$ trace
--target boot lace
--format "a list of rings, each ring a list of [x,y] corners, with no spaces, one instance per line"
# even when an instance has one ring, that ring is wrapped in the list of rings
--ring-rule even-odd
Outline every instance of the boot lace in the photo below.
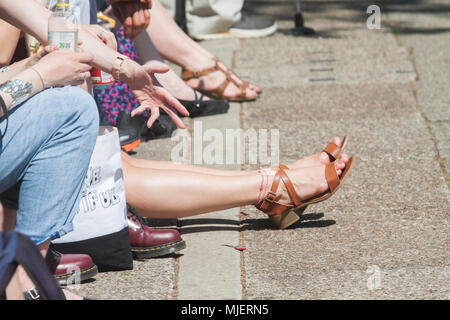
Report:
[[[139,223],[142,229],[144,229],[144,225],[146,224],[143,217],[142,217],[138,214],[137,213],[133,207],[127,204],[128,210],[129,215],[133,222],[139,221]]]

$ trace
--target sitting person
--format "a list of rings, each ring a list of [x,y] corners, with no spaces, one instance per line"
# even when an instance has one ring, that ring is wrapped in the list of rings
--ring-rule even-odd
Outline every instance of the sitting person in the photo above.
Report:
[[[60,51],[55,47],[48,47],[39,54],[4,69],[0,76],[0,91],[2,106],[0,129],[2,136],[0,148],[0,193],[22,180],[15,230],[30,238],[40,249],[45,257],[51,240],[62,236],[72,230],[72,219],[78,207],[81,189],[98,132],[98,112],[94,101],[91,96],[81,89],[70,85],[81,85],[90,75],[89,71],[93,65],[128,83],[141,105],[152,112],[149,127],[158,118],[160,108],[164,109],[181,128],[185,126],[174,110],[188,116],[183,106],[166,91],[162,88],[153,86],[152,77],[153,73],[167,71],[167,67],[159,63],[151,63],[141,66],[121,56],[104,44],[82,27],[79,32],[85,52]],[[0,18],[35,37],[44,44],[47,39],[47,24],[50,13],[31,0],[2,0],[0,4]],[[22,272],[19,276],[23,290],[30,290],[33,285],[31,280]],[[67,297],[79,298],[66,292]]]
[[[182,78],[190,87],[199,91],[216,99],[226,99],[230,101],[248,101],[255,100],[262,90],[259,87],[242,80],[213,55],[186,35],[178,26],[159,2],[158,0],[153,0],[152,15],[148,28],[146,29],[156,48],[163,58],[180,66],[183,68]],[[139,53],[139,42],[137,38],[136,46]]]
[[[98,115],[94,101],[84,90],[64,85],[80,85],[89,73],[92,56],[87,53],[74,53],[66,51],[54,51],[56,47],[48,47],[38,59],[30,59],[26,64],[17,64],[7,71],[0,74],[0,95],[9,111],[7,119],[3,113],[0,125],[3,136],[0,151],[0,193],[22,180],[20,195],[20,208],[17,213],[15,230],[29,237],[39,248],[43,256],[46,255],[51,240],[62,236],[72,230],[71,222],[77,210],[81,189],[88,166],[90,157],[95,144],[98,130]],[[21,282],[24,291],[32,289],[34,284],[22,274]],[[46,87],[61,87],[42,91],[47,88],[42,85],[41,77],[46,78]],[[16,93],[12,96],[9,87]]]
[[[271,35],[276,31],[277,27],[275,21],[269,17],[252,15],[242,11],[244,4],[244,0],[210,0],[180,1],[162,0],[163,5],[172,12],[176,11],[175,16],[180,20],[185,19],[187,31],[191,37],[199,40],[237,38],[262,37]],[[180,13],[185,11],[185,17],[182,17]],[[184,8],[177,7],[184,4]],[[176,2],[176,8],[173,7]]]

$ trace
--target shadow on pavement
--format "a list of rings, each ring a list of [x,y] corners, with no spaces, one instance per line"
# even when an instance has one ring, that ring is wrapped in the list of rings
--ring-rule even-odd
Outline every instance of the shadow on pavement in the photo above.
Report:
[[[346,30],[341,28],[323,29],[315,28],[314,24],[314,19],[320,19],[333,21],[350,22],[359,22],[365,24],[369,14],[365,13],[369,5],[379,5],[382,16],[385,13],[397,13],[405,15],[405,20],[394,27],[397,34],[438,34],[450,32],[450,28],[431,26],[426,27],[420,26],[415,23],[418,15],[426,15],[438,17],[446,19],[450,11],[450,3],[433,3],[427,0],[372,0],[358,1],[354,0],[340,1],[307,1],[301,0],[303,14],[308,25],[310,20],[312,25],[315,29],[317,33],[312,37],[336,38],[339,31]],[[293,0],[246,0],[244,9],[248,14],[263,15],[269,15],[279,21],[292,21],[292,28],[294,25],[293,17],[295,12]],[[291,35],[291,29],[287,28],[279,28],[277,32],[287,35]],[[345,16],[339,16],[339,10],[343,9],[347,12]],[[384,20],[382,17],[382,24]]]
[[[181,234],[187,234],[204,232],[227,231],[231,231],[238,232],[250,230],[255,231],[267,230],[269,229],[276,230],[268,218],[252,219],[249,218],[238,221],[229,219],[213,218],[199,218],[197,219],[182,220],[182,225]],[[319,228],[328,227],[335,224],[336,220],[320,220],[324,217],[324,213],[309,213],[301,216],[301,219],[290,227],[287,229],[310,228]]]

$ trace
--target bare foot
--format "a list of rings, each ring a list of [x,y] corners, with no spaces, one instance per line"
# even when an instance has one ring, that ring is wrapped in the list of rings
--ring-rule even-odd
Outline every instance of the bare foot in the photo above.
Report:
[[[194,90],[190,87],[182,80],[178,76],[172,69],[167,72],[159,74],[154,74],[160,84],[169,91],[172,95],[178,99],[190,101],[194,101],[195,97]],[[205,96],[203,99],[205,101],[209,100],[209,98]],[[201,93],[197,92],[197,97],[201,97]]]

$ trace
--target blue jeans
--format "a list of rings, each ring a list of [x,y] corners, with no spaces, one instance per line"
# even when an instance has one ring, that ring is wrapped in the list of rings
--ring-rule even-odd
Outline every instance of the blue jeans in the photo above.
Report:
[[[58,238],[73,230],[72,220],[78,209],[81,191],[98,133],[98,112],[93,98],[82,89],[75,87],[65,87],[45,90],[11,111],[9,115],[9,125],[5,136],[0,142],[0,194],[7,190],[21,181],[15,232],[19,232],[27,236],[37,245],[49,240]],[[4,132],[6,122],[3,118],[0,122],[0,131]]]

